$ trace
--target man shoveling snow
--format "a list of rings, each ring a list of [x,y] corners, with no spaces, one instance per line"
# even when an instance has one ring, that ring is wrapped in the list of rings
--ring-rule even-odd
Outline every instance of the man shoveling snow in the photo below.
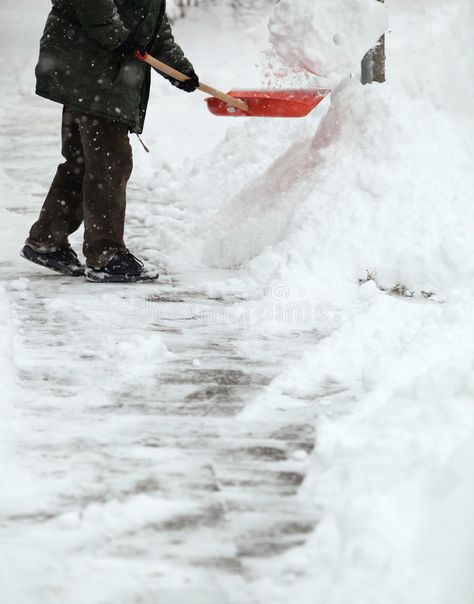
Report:
[[[132,170],[132,152],[128,137],[129,132],[142,133],[150,90],[150,66],[134,58],[134,50],[148,51],[188,76],[189,80],[182,82],[166,76],[172,84],[188,92],[194,91],[200,84],[192,66],[174,40],[165,9],[165,0],[52,0],[53,8],[48,18],[40,46],[40,57],[36,70],[38,95],[63,104],[62,137],[62,154],[66,161],[59,166],[37,222],[33,225],[21,253],[26,259],[64,274],[74,276],[85,275],[90,282],[130,282],[157,279],[158,271],[148,269],[126,249],[123,239],[126,204],[126,186]],[[87,266],[83,267],[67,239],[84,222],[84,252]]]

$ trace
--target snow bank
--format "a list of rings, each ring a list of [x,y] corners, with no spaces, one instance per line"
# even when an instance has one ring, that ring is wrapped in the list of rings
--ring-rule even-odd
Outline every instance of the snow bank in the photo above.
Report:
[[[276,51],[286,64],[297,70],[306,69],[325,78],[324,85],[333,86],[349,73],[358,72],[361,59],[369,49],[373,47],[379,37],[387,27],[386,11],[384,5],[371,0],[337,0],[318,2],[311,0],[303,0],[297,1],[281,0],[276,7],[274,15],[270,22],[271,40]]]
[[[265,171],[218,211],[210,225],[203,258],[211,265],[230,268],[246,265],[258,281],[276,279],[286,282],[295,295],[329,300],[342,305],[354,284],[369,271],[376,273],[379,285],[388,289],[400,283],[412,290],[444,294],[461,283],[467,283],[474,272],[472,241],[474,210],[471,201],[474,179],[472,164],[474,146],[469,127],[472,123],[473,109],[464,108],[465,120],[453,108],[469,93],[473,85],[468,82],[458,101],[441,108],[428,82],[422,76],[415,95],[411,83],[405,87],[396,78],[383,85],[362,86],[356,79],[345,79],[332,94],[331,106],[312,140],[308,137],[301,138]],[[398,50],[393,51],[392,62],[409,66],[411,53],[397,40]],[[465,20],[470,10],[466,3],[460,1],[456,15],[459,23]],[[444,10],[430,15],[437,29],[444,20]],[[452,35],[449,28],[463,35],[461,26],[454,28],[452,15],[446,26],[446,36]],[[419,16],[430,32],[429,15]],[[469,68],[474,68],[467,53]],[[294,6],[308,6],[301,2]]]
[[[474,226],[474,209],[470,200],[474,181],[471,165],[473,146],[462,125],[447,121],[435,109],[398,91],[396,84],[364,87],[354,80],[348,80],[334,93],[330,109],[313,140],[302,139],[256,180],[219,211],[214,220],[205,250],[207,262],[222,267],[234,267],[247,263],[253,273],[272,275],[288,283],[297,295],[303,295],[301,284],[308,295],[329,297],[340,302],[348,294],[347,289],[368,271],[376,271],[379,285],[390,288],[400,282],[410,289],[444,293],[473,274],[472,233]],[[433,145],[432,134],[435,128],[440,145]]]
[[[469,604],[474,598],[474,583],[470,570],[474,562],[474,519],[471,512],[474,501],[474,452],[472,441],[474,426],[474,345],[462,335],[474,331],[474,319],[468,299],[451,305],[411,304],[383,295],[370,282],[361,288],[359,308],[337,333],[306,353],[302,363],[293,367],[275,381],[268,393],[259,401],[266,415],[277,400],[281,407],[284,395],[312,400],[319,418],[316,452],[300,497],[313,496],[315,508],[321,510],[321,519],[308,545],[284,556],[273,570],[270,579],[261,583],[258,594],[268,594],[270,580],[283,576],[274,589],[274,602],[284,602],[282,583],[298,577],[290,597],[299,604],[344,604],[349,600],[355,604],[374,602],[416,604],[421,602]]]
[[[468,334],[474,333],[472,306],[474,266],[473,145],[474,118],[473,83],[474,58],[470,41],[473,4],[465,0],[448,4],[440,2],[399,3],[394,9],[387,44],[389,81],[383,85],[361,86],[355,78],[342,81],[332,93],[331,105],[315,135],[300,137],[234,198],[221,206],[211,222],[204,251],[206,262],[221,267],[242,268],[265,288],[282,282],[295,300],[328,301],[340,310],[341,325],[287,370],[240,416],[242,421],[264,421],[269,414],[287,416],[295,408],[318,420],[317,444],[301,497],[311,496],[322,517],[311,541],[264,568],[268,576],[256,586],[257,601],[294,602],[301,604],[367,604],[472,603],[474,588],[470,570],[474,562],[474,523],[471,511],[474,499],[474,453],[471,442],[474,429],[474,346]],[[349,68],[340,58],[341,73],[315,62],[324,46],[315,35],[313,14],[322,3],[279,4],[272,26],[275,43],[290,64],[318,69],[336,79]],[[419,297],[407,299],[381,293],[372,279],[360,287],[357,282],[370,270],[380,288],[390,289],[400,283]],[[451,57],[439,40],[452,43],[461,79],[453,78]],[[308,17],[308,34],[297,19],[291,23],[284,14]],[[420,292],[436,292],[434,298],[425,301]]]

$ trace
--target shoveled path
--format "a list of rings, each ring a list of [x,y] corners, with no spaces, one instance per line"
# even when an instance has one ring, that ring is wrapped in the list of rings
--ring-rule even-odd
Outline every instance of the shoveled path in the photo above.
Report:
[[[0,519],[0,541],[8,559],[6,604],[139,604],[227,604],[253,604],[252,579],[258,576],[260,564],[304,541],[316,523],[315,509],[296,496],[305,471],[304,457],[314,448],[313,413],[309,405],[301,405],[283,419],[267,417],[265,421],[245,421],[238,415],[317,334],[296,332],[285,337],[260,335],[248,321],[239,320],[240,301],[231,297],[212,301],[182,275],[163,275],[159,284],[103,287],[55,275],[13,257],[1,263],[0,277],[6,284],[15,325],[15,352],[19,383],[15,406],[12,496],[18,499],[18,509]],[[9,209],[27,225],[34,218],[57,161],[57,113],[34,100],[17,97],[23,115],[35,115],[30,121],[14,122],[7,112],[0,115],[0,147],[5,172],[37,197],[36,207],[29,202]],[[143,224],[134,219],[130,243],[139,242]],[[133,184],[131,197],[139,203],[143,193]]]

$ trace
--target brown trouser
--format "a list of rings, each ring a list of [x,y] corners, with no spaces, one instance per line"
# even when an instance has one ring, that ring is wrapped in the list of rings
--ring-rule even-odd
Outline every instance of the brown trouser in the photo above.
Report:
[[[126,204],[126,186],[132,170],[132,153],[128,135],[128,126],[119,122],[72,111],[65,107],[63,112],[62,131],[62,154],[66,161],[58,166],[57,172],[43,206],[38,221],[32,226],[27,243],[39,251],[55,251],[69,246],[68,238],[84,221],[84,242],[83,251],[89,267],[102,267],[117,251],[125,249],[123,238]]]

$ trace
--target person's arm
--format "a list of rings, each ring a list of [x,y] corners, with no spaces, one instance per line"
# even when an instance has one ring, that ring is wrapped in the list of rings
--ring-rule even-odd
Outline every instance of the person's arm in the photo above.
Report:
[[[85,31],[100,45],[112,51],[120,47],[130,34],[120,18],[114,0],[73,0],[73,4],[77,17]]]
[[[195,75],[193,66],[185,56],[179,45],[175,42],[170,23],[167,16],[165,15],[157,37],[150,51],[150,54],[165,63],[191,77]],[[164,76],[172,82],[175,86],[181,87],[180,83],[167,76]]]

